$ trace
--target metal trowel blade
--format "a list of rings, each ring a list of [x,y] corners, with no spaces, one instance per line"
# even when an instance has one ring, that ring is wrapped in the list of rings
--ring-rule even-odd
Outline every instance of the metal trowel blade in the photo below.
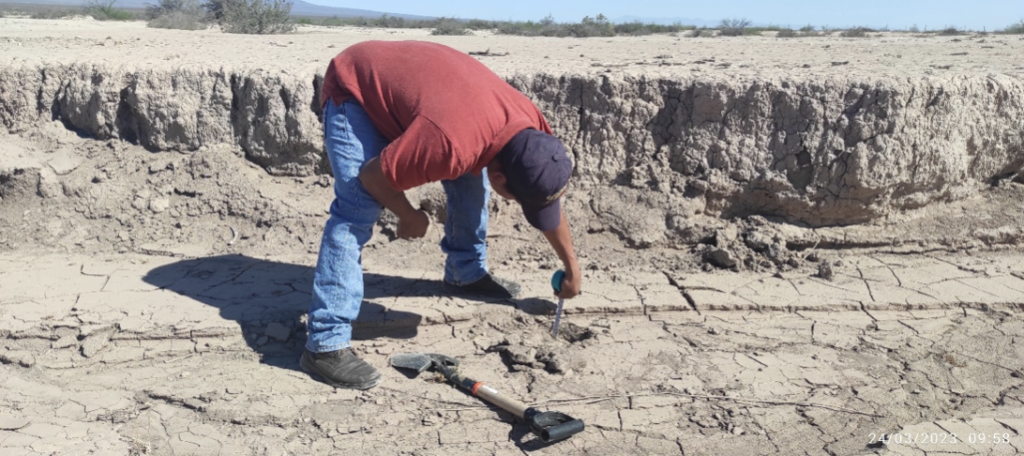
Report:
[[[396,354],[391,356],[390,363],[393,367],[414,370],[421,373],[429,369],[436,360],[448,366],[456,366],[459,364],[458,360],[445,355],[425,353],[407,353],[405,354]]]

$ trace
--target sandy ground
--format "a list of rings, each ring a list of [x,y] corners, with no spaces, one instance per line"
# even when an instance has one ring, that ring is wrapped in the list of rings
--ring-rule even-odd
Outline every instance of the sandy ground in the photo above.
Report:
[[[477,301],[445,295],[440,288],[440,234],[435,226],[424,242],[393,240],[385,219],[365,253],[367,295],[357,327],[358,351],[385,374],[381,387],[365,392],[335,390],[298,371],[313,264],[330,193],[328,177],[286,178],[269,176],[232,147],[209,146],[195,153],[153,152],[123,141],[82,139],[54,121],[17,136],[0,135],[2,165],[40,173],[29,189],[17,177],[0,183],[0,431],[0,454],[455,454],[705,455],[1017,454],[1024,450],[1024,323],[1024,263],[1018,237],[1024,185],[1007,181],[974,199],[933,206],[870,225],[808,231],[758,218],[724,225],[715,235],[723,242],[745,236],[752,225],[789,238],[794,248],[760,266],[735,272],[710,269],[692,247],[631,249],[615,234],[591,227],[573,227],[586,273],[584,295],[569,303],[562,338],[549,337],[553,305],[546,281],[557,264],[538,234],[524,228],[513,206],[492,201],[491,267],[524,283],[524,297],[511,301]],[[297,35],[261,37],[146,29],[142,24],[0,19],[0,65],[104,61],[136,66],[246,66],[285,71],[322,65],[347,44],[366,39],[433,39],[466,50],[510,54],[480,58],[501,74],[544,71],[673,75],[709,71],[759,78],[799,73],[822,76],[943,74],[959,71],[1021,74],[1021,37],[993,36],[775,39],[764,37],[698,39],[666,36],[582,40],[479,36],[437,38],[423,32],[303,27]],[[586,432],[550,447],[537,444],[523,424],[424,373],[415,379],[387,366],[390,354],[433,351],[462,359],[462,371],[526,402],[582,418]],[[992,229],[993,246],[978,240],[978,229]]]
[[[487,52],[508,55],[479,57],[501,75],[542,71],[553,73],[607,73],[654,77],[707,72],[724,72],[741,77],[765,77],[803,75],[866,76],[950,75],[965,72],[992,72],[1020,76],[1024,71],[1019,55],[1024,51],[1024,37],[1012,35],[980,35],[946,36],[885,33],[876,38],[845,38],[837,36],[784,39],[769,37],[744,37],[686,38],[686,34],[637,37],[591,38],[538,38],[495,35],[489,32],[476,32],[471,36],[431,36],[428,30],[396,29],[300,27],[297,34],[269,36],[230,35],[213,30],[195,32],[146,28],[143,22],[116,24],[88,20],[66,21],[0,19],[0,60],[6,64],[77,61],[86,53],[90,61],[150,66],[252,67],[298,71],[311,67],[321,71],[328,60],[349,44],[370,39],[393,40],[415,39],[439,42],[467,52]]]

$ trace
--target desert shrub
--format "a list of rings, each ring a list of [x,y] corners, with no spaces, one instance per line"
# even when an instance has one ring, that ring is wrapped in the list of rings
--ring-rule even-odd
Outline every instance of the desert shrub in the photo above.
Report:
[[[239,4],[244,0],[205,0],[202,6],[213,20],[222,25],[224,21],[228,10],[239,7]]]
[[[916,25],[913,25],[907,29],[907,32],[914,33],[920,33],[920,31],[919,27],[915,24]]]
[[[645,24],[639,21],[629,22],[630,23],[616,24],[614,27],[614,31],[618,34],[622,34],[638,36],[643,35],[648,35],[652,33],[650,30],[645,27]]]
[[[745,27],[743,31],[743,35],[757,36],[761,36],[765,32],[777,32],[783,29],[782,27],[775,25],[769,25],[765,27]]]
[[[855,27],[843,31],[840,36],[844,37],[859,38],[867,37],[868,32],[874,31],[872,29],[865,27]]]
[[[572,37],[603,37],[619,35],[646,35],[658,33],[677,33],[681,31],[694,30],[695,26],[685,26],[679,23],[668,25],[636,22],[616,25],[611,23],[602,13],[594,17],[585,17],[578,23],[558,23],[550,15],[537,22],[490,21],[476,19],[465,21],[449,18],[443,18],[435,20],[407,20],[397,17],[385,15],[377,19],[355,18],[327,18],[320,20],[320,25],[335,26],[350,26],[394,28],[431,28],[434,35],[462,35],[474,30],[494,30],[497,34],[527,36]],[[209,0],[207,1],[229,2],[241,0]]]
[[[462,22],[455,19],[442,17],[442,18],[437,19],[431,34],[436,35],[454,36],[471,34],[471,33]]]
[[[616,35],[622,35],[640,36],[644,35],[659,34],[677,33],[682,31],[691,30],[695,28],[694,26],[685,26],[678,22],[670,25],[667,25],[635,21],[627,23],[617,24],[612,27]]]
[[[384,28],[405,28],[406,26],[405,19],[401,17],[390,16],[385,14],[373,22],[373,26]]]
[[[158,4],[149,5],[146,9],[146,15],[148,19],[147,27],[156,28],[186,30],[202,30],[208,27],[207,15],[199,4],[197,0],[160,0]]]
[[[185,12],[175,11],[147,21],[147,27],[154,28],[185,30],[202,30],[207,29],[209,25],[204,16],[198,16]]]
[[[602,13],[593,18],[587,15],[580,23],[557,23],[550,15],[538,22],[529,21],[525,22],[508,22],[500,23],[497,27],[498,33],[502,34],[528,36],[575,37],[615,36],[615,27]]]
[[[555,22],[553,16],[549,14],[537,23],[533,23],[532,21],[528,21],[525,23],[516,23],[510,24],[511,28],[516,29],[520,29],[527,32],[523,34],[530,35],[555,36],[566,36],[562,34],[561,35],[562,25]]]
[[[792,29],[785,28],[777,31],[776,37],[781,38],[791,38],[799,36],[797,32]]]
[[[599,36],[606,37],[615,35],[614,26],[603,14],[598,14],[594,19],[589,16],[584,17],[579,24],[566,24],[567,30],[569,36],[582,37],[588,37]]]
[[[336,27],[345,26],[370,27],[374,26],[373,21],[364,17],[346,18],[339,18],[337,15],[332,17],[324,18],[320,19],[319,25]]]
[[[464,23],[464,27],[469,30],[492,30],[498,28],[498,23],[494,21],[481,20],[477,19],[472,19]]]
[[[71,10],[49,9],[34,12],[29,16],[33,19],[62,19],[82,14],[81,10]]]
[[[953,26],[948,26],[938,31],[938,35],[950,36],[961,35],[963,32],[959,29]]]
[[[1007,27],[1003,30],[1003,33],[1012,34],[1024,34],[1024,18],[1020,22],[1011,25]]]
[[[497,30],[497,34],[514,35],[527,35],[526,23],[532,24],[532,20],[527,22],[505,22],[498,25]]]
[[[746,30],[752,23],[746,19],[723,19],[719,25],[719,33],[724,36],[741,36],[745,34]]]
[[[134,19],[135,16],[131,13],[114,7],[116,0],[86,0],[83,6],[86,13],[97,20],[118,20],[125,21]]]
[[[689,36],[694,38],[699,37],[713,37],[714,35],[713,30],[706,27],[697,27],[699,28],[694,28],[691,32]]]
[[[159,0],[154,4],[148,4],[145,8],[145,18],[151,20],[166,14],[177,11],[183,11],[189,9],[203,10],[196,0]]]
[[[220,24],[223,31],[230,33],[253,34],[265,34],[288,33],[293,32],[295,28],[289,17],[292,4],[290,0],[208,0],[204,6]]]

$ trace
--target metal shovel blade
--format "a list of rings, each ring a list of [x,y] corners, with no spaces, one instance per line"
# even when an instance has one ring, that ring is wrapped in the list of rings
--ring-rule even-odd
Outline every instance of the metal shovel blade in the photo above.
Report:
[[[445,355],[426,353],[409,353],[405,354],[396,354],[391,356],[390,362],[393,367],[414,370],[421,373],[429,369],[435,361],[443,365],[451,367],[458,366],[459,362],[457,359]]]

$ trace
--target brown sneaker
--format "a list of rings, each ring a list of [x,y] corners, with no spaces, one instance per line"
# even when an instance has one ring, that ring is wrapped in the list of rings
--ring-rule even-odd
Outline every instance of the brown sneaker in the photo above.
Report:
[[[358,357],[351,347],[335,351],[319,353],[315,353],[305,350],[300,360],[301,369],[329,385],[341,388],[364,390],[369,389],[380,383],[381,375],[375,368]]]

